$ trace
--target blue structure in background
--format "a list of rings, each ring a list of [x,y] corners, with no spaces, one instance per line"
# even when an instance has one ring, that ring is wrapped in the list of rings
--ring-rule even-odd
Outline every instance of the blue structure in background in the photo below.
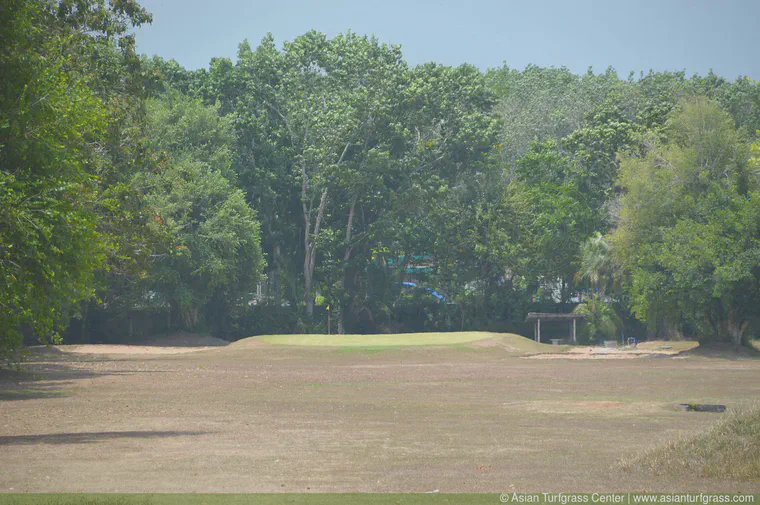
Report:
[[[437,299],[442,302],[446,302],[445,296],[441,295],[436,291],[431,288],[427,287],[418,287],[416,283],[407,281],[401,283],[403,286],[417,288],[422,290],[428,293]]]

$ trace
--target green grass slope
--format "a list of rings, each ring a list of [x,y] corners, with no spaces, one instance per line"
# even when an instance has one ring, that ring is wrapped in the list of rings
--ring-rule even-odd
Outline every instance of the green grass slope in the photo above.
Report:
[[[489,338],[490,334],[483,332],[453,332],[449,333],[417,333],[395,334],[345,335],[326,335],[322,334],[308,335],[273,335],[258,337],[263,341],[271,344],[282,345],[310,346],[347,347],[390,347],[444,345],[461,344]]]
[[[269,335],[247,338],[231,344],[231,348],[248,347],[256,343],[264,343],[272,345],[286,346],[342,348],[371,348],[375,349],[429,346],[464,346],[480,348],[494,347],[504,349],[511,352],[530,353],[562,352],[567,347],[541,344],[516,334],[481,332],[454,332],[434,333],[423,333],[344,335],[305,334],[287,335]]]

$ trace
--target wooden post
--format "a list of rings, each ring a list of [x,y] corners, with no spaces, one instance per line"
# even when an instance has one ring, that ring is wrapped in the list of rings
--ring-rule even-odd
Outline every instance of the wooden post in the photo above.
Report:
[[[537,319],[537,342],[540,343],[541,341],[540,323],[540,319]]]
[[[577,319],[573,318],[572,323],[572,335],[573,343],[575,344],[577,343],[576,332],[576,320]]]

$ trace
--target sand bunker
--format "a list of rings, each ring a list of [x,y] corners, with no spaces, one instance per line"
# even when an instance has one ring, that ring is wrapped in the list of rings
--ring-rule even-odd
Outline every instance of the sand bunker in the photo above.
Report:
[[[174,354],[180,354],[215,349],[217,346],[189,347],[169,347],[129,345],[93,344],[85,344],[83,345],[62,345],[54,347],[64,352],[84,354],[136,354],[140,355],[153,354],[167,355]]]
[[[86,354],[158,354],[164,355],[171,354],[180,354],[213,349],[228,345],[228,342],[214,337],[201,335],[181,331],[166,335],[158,336],[144,341],[139,344],[81,344],[52,346],[63,352]]]
[[[564,353],[558,354],[538,354],[530,356],[526,356],[525,359],[630,359],[648,357],[659,357],[674,356],[682,353],[699,345],[695,342],[679,342],[675,343],[661,342],[647,342],[635,347],[610,348],[598,346],[582,346],[572,347]]]

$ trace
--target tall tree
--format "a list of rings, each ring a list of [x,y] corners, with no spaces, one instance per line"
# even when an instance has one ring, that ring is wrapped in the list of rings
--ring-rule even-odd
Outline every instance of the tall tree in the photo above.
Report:
[[[606,99],[609,94],[622,83],[611,68],[600,74],[594,74],[592,69],[581,75],[575,75],[566,68],[543,68],[529,64],[524,70],[513,69],[506,66],[489,70],[486,75],[488,82],[498,99],[495,109],[503,120],[503,126],[500,136],[502,147],[500,153],[502,160],[508,163],[527,153],[533,141],[560,140],[586,125],[586,115]]]
[[[515,162],[515,175],[508,187],[509,198],[518,220],[520,233],[516,239],[520,253],[512,268],[536,285],[539,290],[550,292],[559,291],[559,300],[565,304],[573,292],[574,273],[578,271],[582,245],[586,239],[605,227],[602,203],[591,198],[585,185],[586,171],[577,161],[560,151],[556,141],[550,140],[543,143],[535,143],[529,152]]]
[[[104,168],[109,167],[109,129],[117,123],[107,95],[97,86],[105,64],[92,56],[111,55],[121,64],[129,65],[134,39],[126,33],[130,26],[150,21],[150,16],[132,0],[109,4],[102,1],[12,1],[0,7],[0,70],[4,78],[0,93],[0,274],[3,280],[0,289],[0,359],[13,360],[24,334],[46,341],[54,340],[82,301],[94,296],[96,270],[104,266],[111,243],[109,233],[100,226]]]
[[[619,223],[613,237],[617,259],[627,276],[633,312],[642,320],[654,325],[664,318],[668,326],[691,328],[706,339],[740,344],[746,337],[745,330],[758,313],[756,301],[760,291],[760,195],[757,176],[748,167],[748,146],[732,118],[712,101],[703,97],[692,97],[679,103],[667,122],[666,142],[657,142],[642,156],[626,155],[621,161],[621,184],[626,192],[622,198]]]
[[[338,214],[347,216],[344,221],[343,264],[350,260],[355,210],[360,197],[376,177],[369,174],[387,149],[380,131],[388,128],[390,110],[393,104],[389,94],[401,83],[404,67],[397,48],[379,44],[376,40],[350,33],[330,39],[316,32],[310,32],[286,44],[282,52],[277,51],[270,36],[253,52],[245,42],[240,48],[238,68],[245,92],[237,99],[246,104],[238,123],[244,141],[244,156],[239,167],[244,187],[251,183],[251,198],[264,202],[291,194],[294,183],[298,185],[302,244],[303,302],[307,316],[312,314],[314,301],[314,278],[321,233],[328,225],[326,219],[331,198]],[[271,219],[265,217],[265,228],[283,229],[281,213],[292,212],[292,201],[283,200],[283,205],[271,209]],[[268,179],[282,190],[271,196],[254,185]],[[280,244],[274,243],[271,250],[279,256]]]
[[[234,143],[234,133],[229,119],[218,116],[217,107],[206,107],[200,101],[173,92],[161,99],[153,99],[149,105],[149,134],[157,151],[166,152],[169,156],[165,167],[155,173],[140,174],[135,182],[145,188],[147,209],[152,213],[151,225],[167,235],[165,249],[157,252],[158,259],[153,266],[151,286],[169,305],[185,328],[194,329],[202,324],[202,310],[212,299],[222,303],[222,307],[248,303],[265,264],[260,247],[260,231],[255,212],[249,207],[241,190],[235,188],[222,174],[229,173],[231,165],[229,150]],[[221,317],[230,311],[226,310],[214,316]]]

